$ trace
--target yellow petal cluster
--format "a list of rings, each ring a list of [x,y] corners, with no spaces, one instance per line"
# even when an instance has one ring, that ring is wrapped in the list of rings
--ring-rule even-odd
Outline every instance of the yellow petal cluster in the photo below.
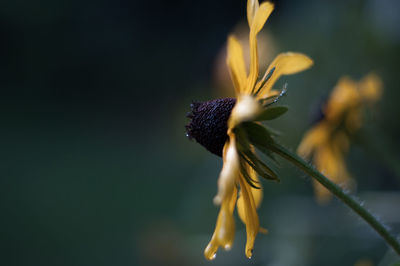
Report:
[[[378,100],[382,93],[382,82],[377,75],[370,73],[358,82],[355,81],[348,77],[341,78],[333,90],[328,101],[323,108],[323,112],[324,118],[308,131],[307,131],[298,148],[298,154],[305,158],[313,157],[313,162],[318,170],[324,174],[336,183],[350,189],[354,183],[349,174],[344,160],[344,156],[347,152],[349,148],[349,139],[348,135],[354,132],[360,128],[362,124],[362,110],[365,105],[370,104]],[[329,202],[332,196],[330,192],[317,182],[314,182],[314,185],[317,201],[323,204]]]
[[[242,175],[239,167],[241,160],[237,147],[237,137],[234,132],[235,127],[246,121],[253,121],[263,109],[259,102],[260,99],[277,94],[272,88],[275,81],[282,75],[294,74],[310,67],[313,63],[310,58],[303,54],[289,52],[278,55],[269,67],[263,78],[259,81],[259,67],[257,45],[257,36],[275,7],[272,3],[266,2],[259,4],[258,0],[247,0],[247,18],[250,30],[249,34],[250,60],[249,72],[247,75],[242,46],[234,36],[228,36],[227,47],[227,64],[235,90],[237,101],[228,122],[228,138],[223,151],[223,166],[218,179],[218,192],[214,201],[220,208],[214,233],[204,252],[205,257],[210,260],[214,258],[219,247],[229,250],[233,242],[235,230],[233,215],[233,211],[236,204],[239,216],[245,225],[247,238],[245,250],[245,255],[250,258],[253,252],[255,238],[259,232],[267,233],[266,229],[260,227],[257,209],[262,199],[262,189],[257,189],[250,186]],[[247,172],[252,179],[258,182],[257,173],[251,168],[247,166]],[[266,76],[274,67],[274,71],[268,81],[260,88]],[[253,93],[257,90],[257,94]]]

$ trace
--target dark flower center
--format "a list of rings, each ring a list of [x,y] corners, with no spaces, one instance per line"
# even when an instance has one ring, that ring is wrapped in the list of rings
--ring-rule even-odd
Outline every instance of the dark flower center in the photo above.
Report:
[[[225,98],[223,99],[219,99],[203,102],[193,102],[191,105],[191,112],[187,114],[187,117],[191,119],[189,123],[186,127],[187,135],[190,139],[194,139],[212,153],[222,157],[222,153],[224,145],[228,137],[227,134],[227,122],[237,99],[231,98]]]

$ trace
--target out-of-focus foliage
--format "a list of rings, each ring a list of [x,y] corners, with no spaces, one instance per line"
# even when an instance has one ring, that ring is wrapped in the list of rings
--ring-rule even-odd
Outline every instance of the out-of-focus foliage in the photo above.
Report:
[[[32,1],[3,1],[0,10],[0,30],[2,34],[0,64],[1,171],[0,186],[1,265],[208,265],[202,253],[211,235],[218,210],[211,203],[216,191],[216,181],[222,162],[195,143],[187,140],[184,132],[185,116],[191,101],[223,97],[226,93],[213,82],[218,55],[225,46],[226,38],[245,17],[245,1]],[[288,81],[288,94],[283,101],[291,110],[271,125],[282,132],[281,142],[294,150],[311,122],[313,112],[342,75],[349,75],[357,79],[372,70],[381,76],[386,88],[377,108],[369,113],[363,132],[364,138],[351,147],[347,161],[348,169],[358,181],[358,194],[365,204],[396,232],[400,233],[400,218],[398,210],[400,183],[399,171],[400,125],[398,121],[399,107],[398,63],[400,58],[399,2],[395,0],[305,1],[288,1],[278,1],[266,27],[276,53],[289,50],[305,53],[314,59],[314,67],[305,73],[283,78],[275,86],[279,88]],[[269,234],[258,238],[251,263],[261,265],[353,265],[358,262],[370,261],[375,265],[389,265],[398,259],[392,255],[382,240],[344,206],[336,201],[323,208],[314,203],[311,183],[298,171],[283,162],[278,169],[281,184],[264,184],[265,196],[259,212],[262,225],[269,229]],[[249,263],[242,253],[244,231],[238,235],[230,253],[219,253],[213,265],[237,265]]]

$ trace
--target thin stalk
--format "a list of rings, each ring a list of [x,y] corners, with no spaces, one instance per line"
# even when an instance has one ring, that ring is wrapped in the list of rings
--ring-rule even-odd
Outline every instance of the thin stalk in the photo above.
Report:
[[[321,184],[354,211],[372,227],[377,233],[381,235],[388,245],[392,247],[399,256],[400,254],[400,242],[386,229],[384,225],[380,222],[366,209],[358,202],[341,188],[326,177],[313,167],[306,162],[296,154],[290,151],[281,145],[275,142],[273,143],[269,143],[268,148],[282,157],[286,159],[295,165],[313,178]]]

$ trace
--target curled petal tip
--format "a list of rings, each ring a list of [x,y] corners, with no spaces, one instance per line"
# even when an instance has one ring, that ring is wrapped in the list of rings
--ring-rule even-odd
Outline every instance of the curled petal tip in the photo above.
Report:
[[[204,251],[204,255],[207,260],[214,260],[216,256],[216,250],[215,246],[210,243],[210,245],[209,243]]]
[[[216,253],[215,253],[210,256],[205,258],[208,260],[210,260],[210,261],[215,259],[216,257]]]
[[[245,253],[246,253],[246,257],[249,259],[251,259],[253,254],[253,249],[251,248],[252,249],[247,249]]]
[[[216,195],[213,200],[213,203],[216,205],[220,205],[221,203],[221,197],[218,195]]]
[[[314,61],[309,57],[310,56],[304,55],[308,61],[308,68],[314,65]]]

